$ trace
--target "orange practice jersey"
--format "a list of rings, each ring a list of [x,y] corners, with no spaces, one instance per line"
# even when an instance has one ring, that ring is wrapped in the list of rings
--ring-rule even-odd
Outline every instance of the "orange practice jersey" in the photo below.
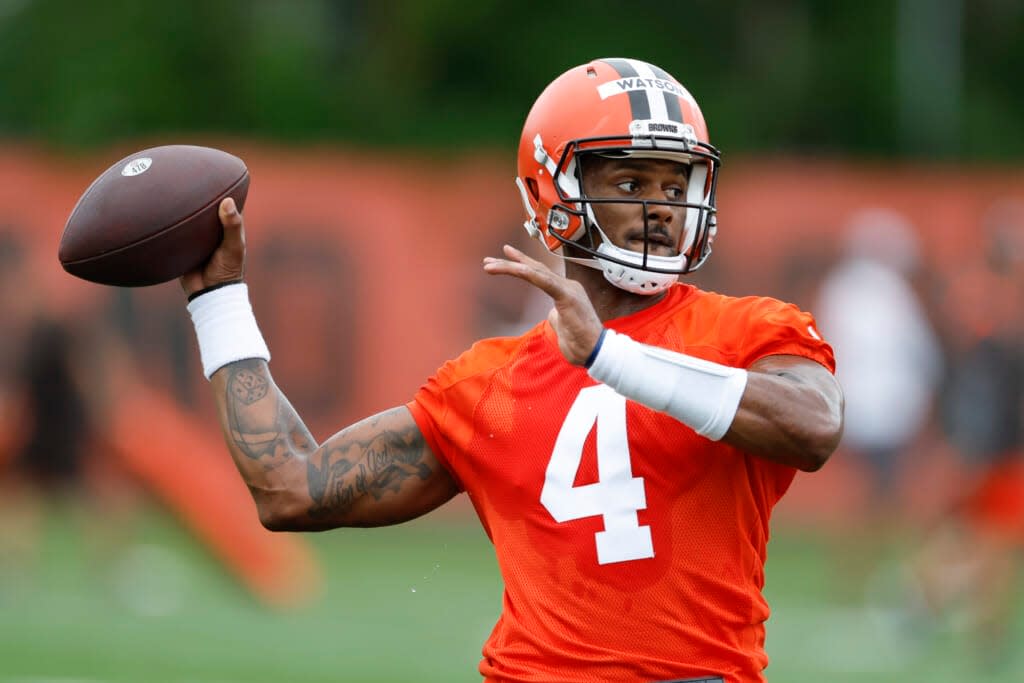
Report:
[[[492,681],[649,681],[717,674],[734,683],[760,681],[766,664],[763,624],[770,612],[761,592],[771,509],[791,484],[796,470],[703,438],[674,418],[625,399],[563,359],[552,329],[545,321],[521,337],[484,340],[442,367],[407,404],[432,450],[468,494],[494,546],[505,585],[502,614],[483,650],[480,672]],[[811,315],[771,298],[730,298],[677,283],[662,301],[644,311],[606,323],[636,340],[734,367],[746,367],[766,355],[787,354],[810,358],[835,371],[832,350],[817,335]]]

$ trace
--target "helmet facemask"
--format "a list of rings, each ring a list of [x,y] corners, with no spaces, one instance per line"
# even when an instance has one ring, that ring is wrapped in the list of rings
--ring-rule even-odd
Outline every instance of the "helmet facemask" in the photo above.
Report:
[[[602,270],[607,280],[616,286],[632,293],[646,295],[657,294],[672,285],[680,275],[696,270],[708,256],[715,228],[714,190],[717,176],[718,154],[711,146],[688,138],[647,135],[640,138],[591,138],[572,141],[565,148],[557,164],[547,163],[560,201],[552,205],[547,217],[548,232],[563,244],[563,258]],[[583,177],[586,158],[591,155],[609,158],[644,158],[670,160],[685,164],[689,169],[685,201],[589,197],[583,190]],[[594,211],[595,204],[636,204],[643,217],[643,251],[633,251],[614,245],[599,224]],[[661,256],[650,253],[650,208],[654,205],[684,208],[684,226],[678,242],[676,256]],[[567,255],[566,251],[582,251],[591,257],[578,258]],[[537,139],[539,151],[542,143]]]

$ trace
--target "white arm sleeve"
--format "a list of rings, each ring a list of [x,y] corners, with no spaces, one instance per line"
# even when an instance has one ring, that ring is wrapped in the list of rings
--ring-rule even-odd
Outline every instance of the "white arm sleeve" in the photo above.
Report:
[[[624,396],[653,409],[667,413],[709,439],[718,441],[726,434],[736,414],[746,386],[748,372],[743,369],[730,367],[638,342],[625,335],[606,329],[599,341],[588,372],[591,377],[608,385]]]

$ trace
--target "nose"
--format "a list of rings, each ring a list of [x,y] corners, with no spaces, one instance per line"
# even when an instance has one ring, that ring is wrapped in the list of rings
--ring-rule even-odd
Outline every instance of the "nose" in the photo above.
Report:
[[[664,224],[671,224],[673,220],[682,210],[680,207],[671,206],[660,202],[667,201],[674,201],[663,192],[651,193],[657,196],[651,196],[644,198],[648,200],[645,204],[647,218],[651,221]]]

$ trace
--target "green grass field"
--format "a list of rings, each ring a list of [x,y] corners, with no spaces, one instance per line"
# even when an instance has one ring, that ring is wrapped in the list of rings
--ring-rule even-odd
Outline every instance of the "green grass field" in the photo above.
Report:
[[[95,549],[71,512],[50,514],[31,570],[8,557],[0,566],[0,683],[114,682],[191,683],[475,681],[477,656],[499,610],[501,586],[489,544],[475,523],[429,519],[389,529],[335,531],[310,537],[329,575],[326,594],[314,605],[286,614],[260,608],[167,514],[149,507],[120,549]],[[880,615],[835,597],[834,564],[822,539],[778,530],[770,548],[767,594],[774,611],[768,626],[769,678],[773,683],[1024,681],[1024,657],[1014,649],[998,671],[981,671],[966,638],[942,629],[897,630]]]

